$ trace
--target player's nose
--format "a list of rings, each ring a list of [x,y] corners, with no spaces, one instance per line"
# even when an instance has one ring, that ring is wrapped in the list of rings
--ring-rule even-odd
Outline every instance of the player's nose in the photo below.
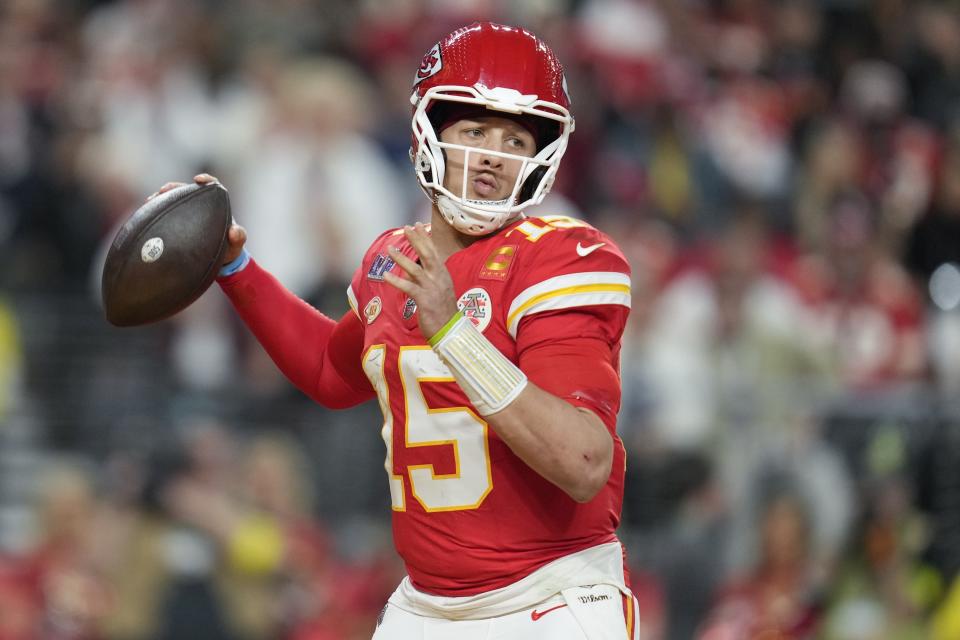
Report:
[[[485,168],[501,168],[503,164],[503,158],[494,154],[486,153],[487,149],[481,151],[478,159],[481,166]]]

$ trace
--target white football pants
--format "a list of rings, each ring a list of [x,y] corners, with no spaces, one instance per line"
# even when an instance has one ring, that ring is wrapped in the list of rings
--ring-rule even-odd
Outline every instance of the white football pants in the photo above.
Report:
[[[637,605],[634,598],[626,599],[616,587],[605,585],[569,589],[531,608],[494,618],[479,620],[452,620],[420,616],[388,604],[373,636],[374,640],[639,640],[639,631],[636,623]]]

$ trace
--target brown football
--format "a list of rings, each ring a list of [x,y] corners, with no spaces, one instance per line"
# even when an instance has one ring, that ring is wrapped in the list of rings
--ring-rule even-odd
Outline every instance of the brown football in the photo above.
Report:
[[[101,280],[103,304],[107,320],[117,326],[135,326],[155,322],[175,314],[191,304],[210,286],[217,274],[227,247],[227,235],[232,219],[227,190],[217,182],[203,185],[191,184],[173,189],[152,199],[134,212],[118,231],[108,251]]]

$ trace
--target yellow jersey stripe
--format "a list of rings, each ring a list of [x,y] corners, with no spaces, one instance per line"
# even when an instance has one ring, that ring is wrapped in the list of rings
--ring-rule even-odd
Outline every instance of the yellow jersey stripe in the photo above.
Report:
[[[611,283],[579,285],[546,292],[533,297],[517,308],[507,317],[507,327],[513,326],[515,320],[519,320],[519,317],[532,307],[546,300],[559,297],[588,293],[619,293],[624,294],[629,297],[630,293],[630,285]]]

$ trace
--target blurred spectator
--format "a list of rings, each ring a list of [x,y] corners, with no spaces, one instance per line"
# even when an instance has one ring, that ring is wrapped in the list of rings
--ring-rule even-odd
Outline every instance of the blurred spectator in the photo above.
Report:
[[[80,186],[69,162],[76,144],[74,114],[70,109],[75,98],[72,70],[76,55],[75,28],[70,15],[62,12],[51,2],[17,1],[6,3],[0,15],[0,180],[0,262],[3,287],[48,290],[62,290],[65,284],[81,284],[96,240],[101,230],[87,190]]]
[[[927,365],[922,306],[917,290],[906,272],[880,240],[875,212],[864,197],[857,193],[840,194],[830,203],[827,212],[828,231],[824,248],[802,256],[792,267],[792,279],[808,304],[814,321],[808,328],[809,335],[832,351],[831,367],[844,389],[874,388],[918,381],[926,375]]]
[[[928,204],[932,190],[932,178],[937,152],[937,140],[928,124],[908,116],[906,77],[900,69],[888,62],[866,59],[854,63],[845,74],[841,88],[841,102],[860,132],[863,151],[859,186],[877,209],[878,237],[884,246],[895,250],[900,246],[904,233]]]
[[[642,357],[646,360],[655,405],[651,419],[656,439],[670,447],[696,447],[739,430],[751,433],[756,429],[775,428],[796,410],[796,383],[825,370],[826,345],[816,343],[810,330],[811,317],[792,288],[772,272],[773,255],[762,211],[746,207],[716,241],[699,254],[707,258],[680,272],[663,290],[650,317]]]
[[[669,60],[668,51],[670,34],[658,3],[650,1],[631,2],[623,0],[592,0],[581,4],[577,17],[577,24],[581,54],[589,60],[591,71],[604,95],[613,108],[621,111],[656,103],[667,79],[662,75]]]
[[[801,498],[787,489],[772,487],[758,522],[760,533],[759,555],[754,569],[746,576],[736,579],[721,590],[714,608],[697,637],[706,640],[778,638],[793,639],[808,639],[816,637],[822,618],[822,578],[810,572],[811,525],[810,516]]]
[[[706,155],[714,170],[721,174],[730,184],[722,194],[729,203],[729,193],[742,193],[750,197],[774,201],[786,195],[787,181],[791,168],[791,156],[789,152],[790,123],[783,93],[776,85],[757,77],[730,79],[711,101],[703,106],[699,119]],[[710,200],[710,193],[704,198]]]
[[[662,605],[648,612],[651,629],[671,638],[691,638],[709,609],[714,592],[726,574],[725,557],[721,550],[727,546],[729,534],[729,505],[712,465],[704,456],[694,453],[667,453],[643,450],[635,452],[627,472],[624,511],[624,527],[635,534],[626,540],[630,550],[632,588],[641,601],[641,594],[661,593]]]
[[[797,242],[801,250],[815,252],[823,250],[828,245],[830,234],[829,213],[831,205],[843,196],[857,188],[862,162],[862,154],[855,131],[852,127],[838,119],[831,119],[817,123],[807,138],[802,165],[794,193],[794,228]]]
[[[920,2],[915,14],[916,36],[916,48],[907,67],[912,77],[912,86],[916,114],[941,129],[956,126],[960,113],[960,18],[955,7],[943,2]]]
[[[929,208],[912,229],[907,240],[904,258],[907,267],[915,277],[918,287],[925,290],[929,315],[927,327],[929,338],[928,351],[934,376],[942,391],[949,392],[960,388],[960,316],[957,312],[960,301],[960,141],[955,134],[947,147],[936,182],[936,188]]]
[[[4,557],[0,559],[0,640],[33,640],[37,635],[41,615],[38,602],[28,585],[24,571],[17,560]]]
[[[140,459],[137,455],[116,456],[111,462],[107,494],[98,529],[98,556],[104,571],[114,588],[115,600],[111,615],[105,622],[105,633],[112,638],[158,638],[201,637],[215,639],[228,639],[251,630],[229,617],[225,599],[217,583],[221,563],[215,540],[188,520],[176,499],[176,490],[187,483],[210,496],[210,518],[222,517],[223,509],[215,500],[231,490],[233,479],[232,461],[237,446],[228,430],[213,422],[192,425],[176,445],[165,445]]]
[[[368,136],[377,110],[374,94],[360,71],[345,62],[320,58],[295,61],[269,59],[272,83],[266,116],[261,122],[253,122],[250,142],[259,152],[245,157],[233,167],[225,166],[227,175],[233,175],[235,216],[250,230],[251,252],[295,292],[307,296],[328,280],[337,283],[347,282],[374,234],[373,229],[394,227],[405,222],[409,205],[405,202],[393,167]]]
[[[91,547],[94,541],[96,505],[90,475],[80,466],[67,463],[53,463],[42,477],[38,498],[36,543],[21,560],[15,562],[6,575],[6,591],[10,601],[5,605],[7,616],[1,616],[11,627],[7,631],[12,639],[91,640],[101,637],[100,625],[112,605],[112,593],[95,563]]]
[[[866,640],[880,637],[891,640],[917,640],[930,637],[925,618],[941,595],[942,581],[937,572],[919,561],[919,555],[926,541],[923,523],[910,505],[909,491],[902,478],[888,477],[873,485],[860,530],[853,540],[852,551],[847,562],[838,573],[827,610],[824,637],[831,640]]]
[[[821,421],[810,416],[796,415],[788,425],[786,438],[777,438],[767,434],[755,434],[756,443],[744,438],[732,442],[721,459],[726,499],[730,502],[730,532],[728,538],[728,568],[739,572],[755,561],[755,550],[758,543],[756,523],[764,506],[765,488],[773,481],[788,485],[793,493],[804,503],[808,518],[807,564],[810,574],[822,579],[832,573],[844,550],[856,512],[856,490],[847,461],[823,438]]]
[[[334,555],[334,544],[324,526],[310,514],[309,472],[296,448],[287,440],[272,436],[258,437],[244,446],[220,426],[208,423],[192,426],[186,435],[186,448],[156,456],[146,468],[135,462],[136,458],[116,458],[111,465],[114,490],[90,529],[96,536],[92,555],[106,583],[111,585],[108,614],[101,619],[104,637],[132,640],[136,638],[274,638],[344,640],[369,636],[376,614],[395,585],[397,564],[384,561],[374,550],[363,562],[347,563]],[[234,463],[239,450],[243,450],[241,466]]]

